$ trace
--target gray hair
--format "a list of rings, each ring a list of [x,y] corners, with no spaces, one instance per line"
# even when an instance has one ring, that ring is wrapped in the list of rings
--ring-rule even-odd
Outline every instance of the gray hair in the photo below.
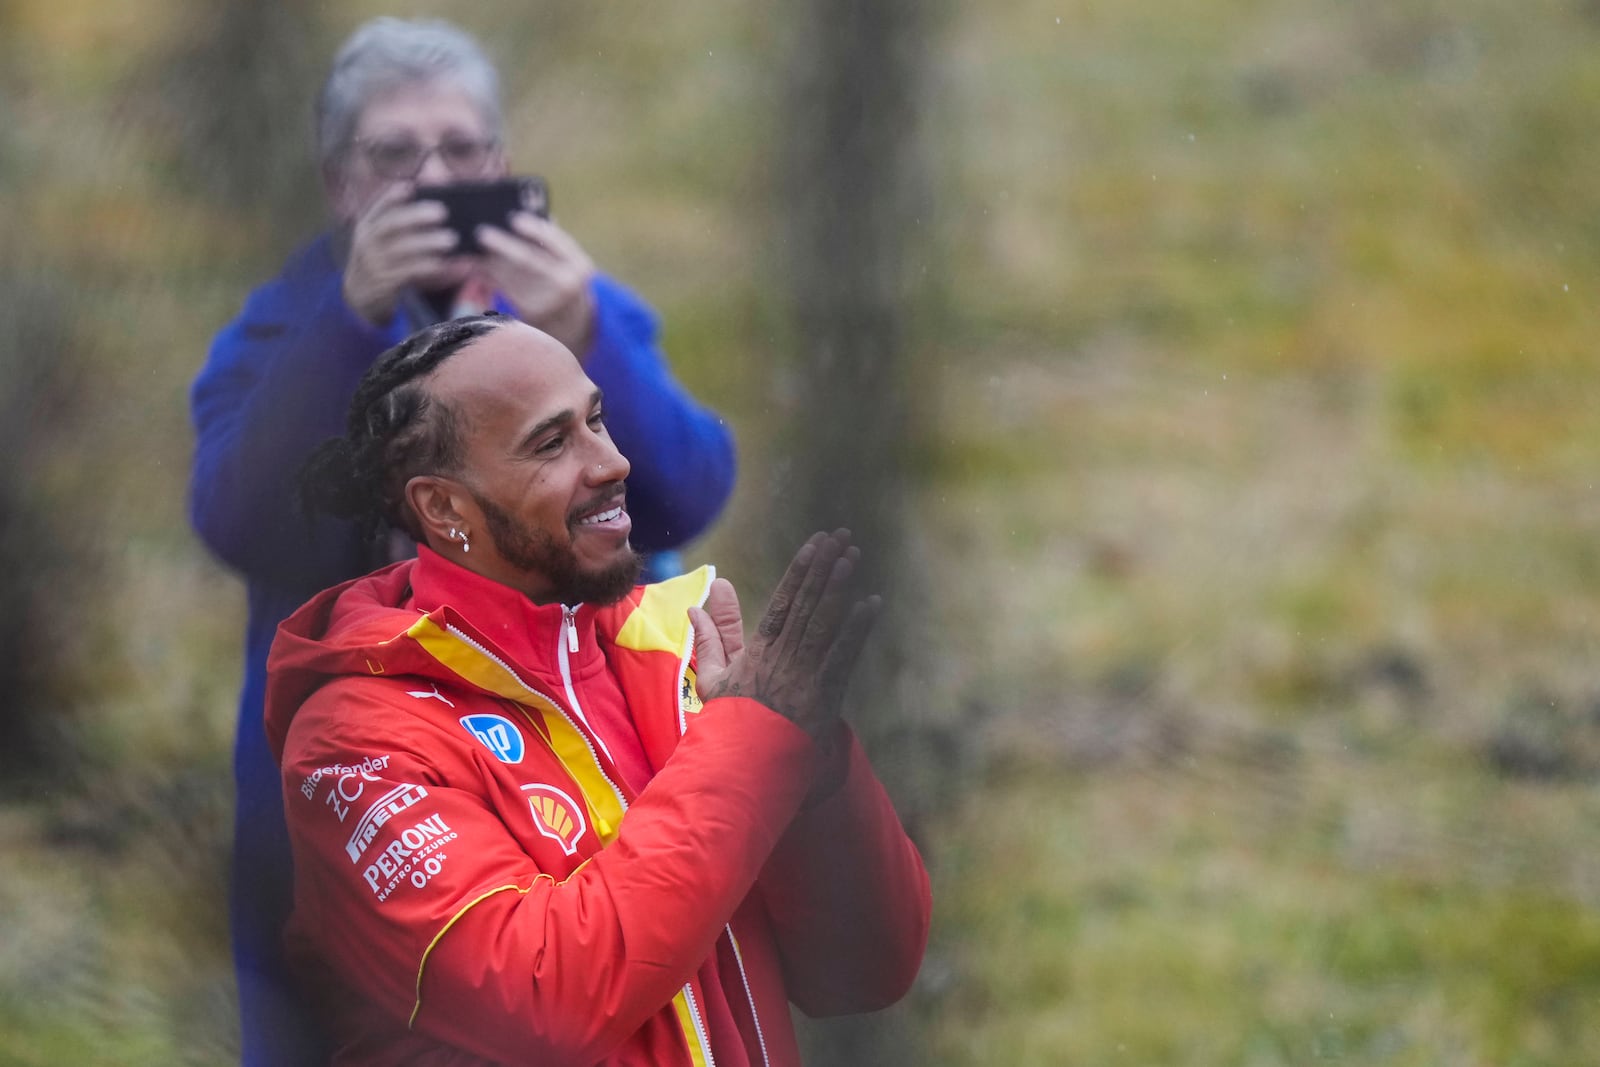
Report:
[[[316,107],[318,158],[325,168],[333,166],[351,142],[362,110],[377,97],[406,85],[442,79],[462,89],[476,102],[491,134],[498,137],[502,127],[498,74],[476,40],[459,28],[442,20],[406,20],[386,16],[372,19],[356,29],[338,51]]]

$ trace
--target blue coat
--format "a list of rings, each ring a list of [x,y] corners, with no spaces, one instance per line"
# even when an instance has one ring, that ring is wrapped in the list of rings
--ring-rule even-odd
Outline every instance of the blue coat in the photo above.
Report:
[[[349,309],[342,296],[342,272],[327,234],[295,252],[279,276],[251,293],[240,315],[218,335],[190,394],[197,442],[190,487],[190,521],[211,552],[247,579],[249,612],[235,757],[237,800],[231,912],[247,1064],[302,1062],[308,1048],[295,1036],[300,1013],[283,983],[278,932],[289,910],[291,871],[278,771],[266,745],[262,724],[266,657],[279,622],[313,594],[389,561],[366,546],[353,524],[301,515],[295,482],[301,463],[320,440],[343,433],[349,398],[374,358],[423,324],[400,311],[384,329],[376,329]],[[596,318],[590,350],[582,356],[586,373],[604,392],[608,430],[631,465],[628,490],[633,545],[644,552],[669,550],[699,536],[719,514],[733,486],[735,458],[731,432],[718,416],[695,401],[674,379],[657,344],[657,318],[637,296],[609,278],[597,275],[592,284]]]

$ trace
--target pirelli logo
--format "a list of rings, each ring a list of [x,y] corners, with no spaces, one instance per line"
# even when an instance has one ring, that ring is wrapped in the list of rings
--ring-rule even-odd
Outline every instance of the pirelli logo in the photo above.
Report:
[[[358,822],[346,846],[347,852],[352,863],[358,863],[385,824],[393,818],[414,805],[428,795],[425,786],[403,783],[395,787],[375,801]]]

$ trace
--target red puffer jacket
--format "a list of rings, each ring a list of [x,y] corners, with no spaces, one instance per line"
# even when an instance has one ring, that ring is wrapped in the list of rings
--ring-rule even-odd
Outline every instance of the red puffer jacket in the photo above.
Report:
[[[541,607],[422,548],[419,556],[321,594],[283,624],[271,655],[266,724],[282,772],[295,864],[295,908],[288,935],[291,955],[326,1007],[342,1064],[796,1065],[799,1059],[786,1001],[813,1015],[871,1010],[892,1003],[908,989],[924,950],[931,907],[926,871],[859,747],[849,738],[843,786],[802,808],[816,771],[817,753],[806,734],[757,702],[735,697],[701,705],[694,691],[688,606],[704,601],[711,568],[635,591],[610,607]],[[624,779],[642,760],[648,781],[636,794]]]

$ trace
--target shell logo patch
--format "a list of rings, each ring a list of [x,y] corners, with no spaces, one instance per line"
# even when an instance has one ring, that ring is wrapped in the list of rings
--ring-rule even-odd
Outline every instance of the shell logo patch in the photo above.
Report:
[[[680,689],[680,709],[687,714],[697,714],[702,710],[703,705],[696,688],[696,674],[693,668],[687,668]]]
[[[561,789],[547,784],[531,784],[520,787],[527,793],[535,829],[542,835],[558,842],[567,856],[576,854],[578,841],[586,830],[582,807]]]

